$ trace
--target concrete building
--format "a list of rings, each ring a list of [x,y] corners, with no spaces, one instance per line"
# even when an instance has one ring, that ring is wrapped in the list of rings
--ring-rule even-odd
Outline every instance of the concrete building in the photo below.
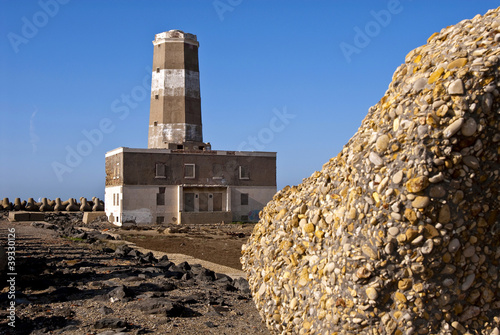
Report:
[[[199,45],[196,36],[175,29],[155,35],[154,46],[148,145],[148,149],[119,148],[106,153],[106,184],[105,193],[106,213],[110,221],[117,224],[206,223],[241,221],[257,221],[259,212],[276,192],[276,152],[248,152],[211,150],[210,144],[203,142],[198,58]]]

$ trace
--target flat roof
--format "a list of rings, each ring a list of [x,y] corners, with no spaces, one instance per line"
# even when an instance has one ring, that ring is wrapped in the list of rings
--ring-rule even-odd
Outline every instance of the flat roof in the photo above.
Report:
[[[106,152],[105,157],[109,157],[121,153],[131,153],[154,154],[170,154],[193,155],[211,155],[234,156],[247,156],[270,157],[276,157],[277,153],[275,152],[248,151],[237,151],[215,150],[183,150],[161,149],[153,149],[145,148],[147,149],[135,148],[121,147],[110,151]]]

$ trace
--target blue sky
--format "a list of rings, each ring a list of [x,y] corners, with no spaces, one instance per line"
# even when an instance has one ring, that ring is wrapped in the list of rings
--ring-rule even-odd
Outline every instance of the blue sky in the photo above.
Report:
[[[412,1],[408,0],[352,1],[307,1],[303,0],[263,1],[238,0],[180,1],[84,0],[0,0],[0,197],[39,198],[104,197],[104,153],[118,147],[146,148],[149,114],[149,91],[154,35],[174,28],[198,35],[204,140],[212,143],[213,150],[255,150],[278,152],[278,188],[298,184],[338,153],[356,131],[369,108],[383,96],[395,71],[409,51],[425,43],[429,36],[445,27],[499,6],[498,1]]]

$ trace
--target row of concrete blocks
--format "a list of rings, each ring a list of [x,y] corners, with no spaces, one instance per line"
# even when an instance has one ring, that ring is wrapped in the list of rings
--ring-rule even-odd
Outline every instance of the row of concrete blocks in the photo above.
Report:
[[[60,211],[77,212],[75,211],[88,212],[92,211],[97,212],[104,211],[104,202],[97,197],[93,197],[91,201],[87,201],[87,199],[83,197],[80,198],[80,203],[77,203],[76,199],[71,198],[66,201],[62,202],[60,198],[53,200],[43,198],[41,202],[34,202],[33,198],[29,198],[27,202],[25,199],[22,203],[20,198],[15,199],[14,203],[11,203],[8,198],[4,198],[0,205],[0,210],[17,211],[21,211],[25,210],[30,212],[37,211],[43,212]]]

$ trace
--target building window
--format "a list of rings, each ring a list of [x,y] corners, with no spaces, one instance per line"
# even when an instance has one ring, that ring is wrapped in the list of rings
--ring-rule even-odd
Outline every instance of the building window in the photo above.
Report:
[[[157,126],[157,121],[154,121],[154,126]]]
[[[116,206],[116,202],[115,197],[116,194],[113,194],[113,206]]]
[[[213,211],[222,211],[222,193],[214,193],[213,196]]]
[[[198,209],[200,212],[204,212],[209,210],[209,206],[208,202],[209,197],[208,193],[200,193],[199,196],[199,202]]]
[[[156,219],[156,224],[163,224],[164,222],[164,216],[157,216]]]
[[[239,179],[248,180],[249,178],[249,173],[248,168],[243,166],[239,166]]]
[[[195,194],[193,193],[184,193],[184,211],[187,212],[193,212],[195,207],[194,202],[195,204]]]
[[[113,172],[114,176],[113,179],[118,179],[120,176],[120,170],[119,163],[116,163],[116,166],[114,168],[114,174]]]
[[[156,101],[157,100],[159,99],[159,95],[157,93],[155,96]]]
[[[160,68],[158,66],[156,69],[157,74],[158,73],[160,72]]]
[[[165,164],[161,163],[156,163],[155,179],[156,178],[166,178],[166,168]]]
[[[184,177],[188,179],[194,179],[195,177],[195,164],[185,164],[184,167]]]
[[[119,195],[117,192],[116,197],[116,206],[119,206]]]
[[[249,201],[249,197],[248,193],[241,193],[241,205],[248,205]]]
[[[223,177],[223,169],[221,164],[214,164],[213,167],[213,179],[222,179]]]
[[[161,206],[165,205],[165,187],[159,187],[159,192],[157,194],[157,205]]]

